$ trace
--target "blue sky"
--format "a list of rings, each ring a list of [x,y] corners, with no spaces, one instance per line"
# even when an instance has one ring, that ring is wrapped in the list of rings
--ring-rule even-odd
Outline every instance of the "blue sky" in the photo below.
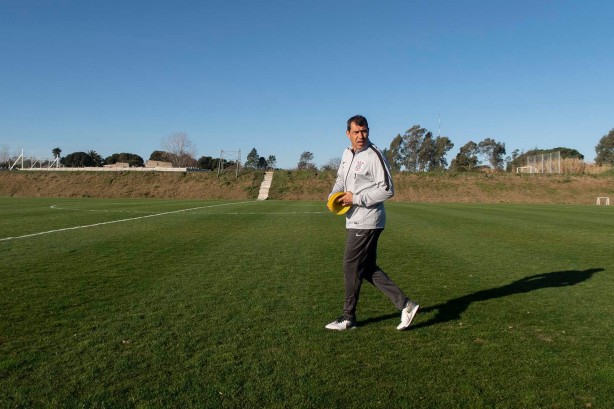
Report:
[[[152,151],[162,149],[162,141],[175,132],[186,132],[197,147],[197,156],[219,156],[220,151],[242,151],[243,161],[253,147],[262,156],[275,155],[281,168],[295,167],[303,151],[313,152],[317,166],[339,156],[348,143],[344,128],[347,118],[359,112],[369,119],[372,141],[384,149],[396,135],[417,124],[437,134],[450,137],[454,145],[449,162],[464,143],[491,138],[506,144],[507,151],[565,147],[577,149],[592,162],[596,143],[614,127],[614,1],[352,1],[318,0],[302,1],[58,1],[0,0],[0,149],[48,158],[53,148],[60,147],[63,153],[94,150],[104,157],[121,152],[137,153],[147,160]]]

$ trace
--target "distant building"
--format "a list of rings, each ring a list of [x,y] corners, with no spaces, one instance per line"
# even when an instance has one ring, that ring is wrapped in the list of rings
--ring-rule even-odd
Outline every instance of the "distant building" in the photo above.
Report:
[[[129,163],[117,162],[118,163],[104,165],[104,168],[130,168]]]
[[[145,165],[146,168],[172,168],[173,166],[171,162],[148,160]]]

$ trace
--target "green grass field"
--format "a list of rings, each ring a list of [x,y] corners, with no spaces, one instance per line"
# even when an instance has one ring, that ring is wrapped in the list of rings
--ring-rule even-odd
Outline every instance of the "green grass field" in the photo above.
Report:
[[[358,329],[332,333],[323,326],[341,314],[343,292],[341,265],[345,232],[343,219],[326,212],[323,202],[260,202],[4,198],[0,201],[0,407],[227,407],[328,408],[332,407],[433,408],[614,408],[614,207],[588,206],[433,204],[388,203],[388,227],[380,239],[379,264],[422,308],[409,331],[396,331],[400,315],[386,298],[365,282],[358,311]]]

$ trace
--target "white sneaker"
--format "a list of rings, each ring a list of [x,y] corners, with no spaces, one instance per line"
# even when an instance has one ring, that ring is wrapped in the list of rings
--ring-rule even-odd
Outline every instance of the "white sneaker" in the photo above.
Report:
[[[335,330],[339,330],[352,329],[356,328],[357,324],[355,320],[353,319],[348,319],[343,316],[342,316],[330,323],[325,326],[326,329]]]
[[[412,302],[408,301],[402,311],[401,318],[401,323],[397,326],[397,330],[404,330],[408,328],[417,312],[419,308],[419,305]]]

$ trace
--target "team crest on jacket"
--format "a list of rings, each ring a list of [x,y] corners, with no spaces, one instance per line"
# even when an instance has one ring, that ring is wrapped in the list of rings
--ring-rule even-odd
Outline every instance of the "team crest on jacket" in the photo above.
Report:
[[[358,172],[361,170],[365,162],[363,161],[357,161],[355,168],[355,171]]]

